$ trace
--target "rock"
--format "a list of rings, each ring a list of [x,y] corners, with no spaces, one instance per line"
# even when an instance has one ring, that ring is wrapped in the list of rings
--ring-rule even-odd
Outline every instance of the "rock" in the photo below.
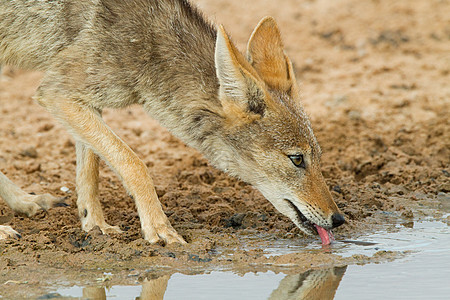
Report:
[[[32,158],[37,158],[38,156],[38,154],[36,148],[32,146],[29,147],[20,152],[20,155]]]
[[[36,299],[60,299],[64,297],[58,293],[56,293],[52,292],[54,293],[49,293],[41,296]]]
[[[412,219],[414,216],[412,211],[410,210],[404,210],[406,211],[402,212],[401,216],[404,218],[408,219]]]
[[[209,258],[200,258],[198,255],[188,254],[188,260],[199,262],[209,262],[213,259]]]
[[[246,215],[244,214],[246,213],[237,213],[232,216],[227,220],[226,221],[225,227],[232,227],[236,229],[237,228],[241,227],[244,219]]]

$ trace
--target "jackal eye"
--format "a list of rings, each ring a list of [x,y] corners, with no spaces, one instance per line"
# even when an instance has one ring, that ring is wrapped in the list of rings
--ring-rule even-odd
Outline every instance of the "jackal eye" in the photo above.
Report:
[[[294,165],[299,168],[306,168],[306,166],[304,162],[303,156],[302,154],[299,154],[295,155],[288,155],[288,156]]]

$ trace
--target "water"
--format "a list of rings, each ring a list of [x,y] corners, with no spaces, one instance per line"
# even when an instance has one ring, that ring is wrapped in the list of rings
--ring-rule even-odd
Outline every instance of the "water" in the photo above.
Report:
[[[362,266],[349,266],[337,291],[335,299],[347,299],[351,297],[357,299],[379,299],[383,297],[389,299],[450,299],[450,232],[447,224],[439,222],[421,222],[415,224],[414,228],[408,228],[395,233],[384,235],[380,233],[373,235],[373,240],[381,241],[380,246],[384,250],[407,251],[413,252],[402,259],[387,263],[379,264],[370,264]]]
[[[449,299],[450,291],[450,235],[449,226],[443,222],[430,220],[415,223],[412,228],[396,225],[397,232],[382,231],[360,238],[365,244],[339,242],[333,246],[333,252],[344,257],[355,255],[371,256],[384,251],[397,251],[405,253],[405,257],[381,264],[355,265],[315,270],[292,275],[271,272],[259,273],[248,273],[242,276],[229,272],[212,272],[208,274],[192,275],[175,274],[145,281],[139,286],[113,286],[108,289],[95,287],[81,287],[61,288],[54,294],[47,294],[47,298],[58,295],[63,297],[85,299],[246,299],[319,299],[323,300],[332,299]],[[267,254],[276,256],[276,247],[272,247]],[[318,248],[317,244],[309,248]]]

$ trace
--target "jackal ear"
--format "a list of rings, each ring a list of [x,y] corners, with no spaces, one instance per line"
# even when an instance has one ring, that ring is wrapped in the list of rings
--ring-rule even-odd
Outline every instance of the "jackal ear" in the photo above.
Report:
[[[234,45],[221,25],[218,30],[216,43],[215,58],[216,73],[220,84],[220,98],[222,102],[222,106],[231,113],[240,115],[248,118],[249,113],[263,116],[266,106],[265,99],[266,95],[264,82],[259,78],[258,74]]]
[[[284,48],[280,31],[275,20],[271,17],[264,17],[259,23],[254,30],[249,40],[247,48],[247,59],[257,72],[262,79],[270,88],[285,92],[292,92],[292,89],[297,89],[297,85],[291,62],[284,52]]]

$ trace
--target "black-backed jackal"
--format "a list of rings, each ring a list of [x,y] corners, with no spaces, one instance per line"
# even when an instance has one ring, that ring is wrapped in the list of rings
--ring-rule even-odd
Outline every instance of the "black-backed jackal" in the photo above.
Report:
[[[43,71],[45,75],[35,97],[40,104],[65,125],[76,141],[77,167],[77,202],[82,228],[87,231],[98,225],[103,232],[120,232],[119,228],[106,224],[98,197],[98,178],[99,158],[104,159],[118,175],[136,203],[145,239],[153,243],[160,241],[185,243],[183,239],[172,227],[162,209],[146,166],[137,156],[102,120],[101,113],[104,108],[120,108],[132,104],[141,104],[148,113],[185,143],[197,149],[216,167],[253,185],[282,213],[289,217],[300,229],[309,234],[318,233],[325,244],[330,242],[331,229],[344,223],[344,218],[331,197],[320,170],[321,151],[299,99],[299,90],[291,62],[284,52],[279,30],[273,18],[266,17],[256,27],[250,38],[245,56],[238,51],[222,26],[212,26],[187,0],[72,0],[0,0],[0,63]],[[62,204],[61,200],[49,195],[29,195],[14,184],[0,171],[0,195],[13,210],[31,216],[39,210]],[[17,234],[10,226],[0,226],[0,238]]]

